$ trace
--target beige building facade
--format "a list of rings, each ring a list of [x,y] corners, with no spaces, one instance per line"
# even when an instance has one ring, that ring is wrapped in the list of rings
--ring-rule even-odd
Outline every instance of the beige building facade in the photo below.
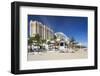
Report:
[[[31,19],[30,24],[30,32],[29,30],[30,37],[34,37],[36,34],[40,34],[38,35],[42,38],[41,39],[45,40],[54,38],[54,33],[53,28],[52,30],[49,26],[45,25],[38,21],[32,21]]]

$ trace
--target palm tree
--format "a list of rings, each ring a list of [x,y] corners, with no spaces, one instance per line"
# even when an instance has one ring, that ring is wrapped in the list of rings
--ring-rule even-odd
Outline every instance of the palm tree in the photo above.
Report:
[[[50,42],[50,41],[48,41],[47,43],[49,46]]]
[[[46,43],[46,40],[41,40],[42,45],[44,43]]]
[[[40,45],[41,41],[41,39],[39,34],[36,34],[34,38],[34,39],[37,43],[37,45]]]
[[[55,34],[54,36],[54,40],[55,44],[54,43],[55,47],[58,43],[57,40],[57,36]]]
[[[74,49],[77,43],[78,44],[78,42],[76,42],[76,41],[74,37],[71,37],[69,43],[69,48],[70,48]]]
[[[31,45],[33,43],[34,37],[30,37],[28,40],[28,45]]]
[[[58,39],[57,38],[55,34],[54,36],[54,40]]]

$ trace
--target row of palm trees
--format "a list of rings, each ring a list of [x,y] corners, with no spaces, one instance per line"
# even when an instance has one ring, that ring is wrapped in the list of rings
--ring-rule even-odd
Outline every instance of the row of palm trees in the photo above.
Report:
[[[28,40],[28,45],[33,45],[31,44],[36,43],[37,46],[43,45],[42,44],[47,42],[47,44],[50,44],[50,41],[46,42],[48,41],[46,40],[41,39],[41,36],[39,34],[35,34],[35,36],[34,37],[30,37]],[[70,48],[75,49],[77,44],[79,43],[77,42],[76,41],[74,37],[71,37],[68,44],[67,43],[68,48]],[[54,34],[54,38],[50,40],[54,40],[55,44],[57,44],[56,39],[57,41],[57,38]]]
[[[39,34],[37,34],[33,37],[29,37],[28,41],[28,45],[33,45],[31,44],[35,43],[39,46],[41,44],[45,43],[46,41],[47,40],[42,40]]]

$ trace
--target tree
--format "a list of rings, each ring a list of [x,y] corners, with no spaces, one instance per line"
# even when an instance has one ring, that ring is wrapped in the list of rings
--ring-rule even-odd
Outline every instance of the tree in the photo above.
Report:
[[[39,34],[36,34],[35,36],[35,40],[38,41],[40,41],[40,37]]]
[[[48,41],[47,43],[49,46],[50,42],[50,41]]]
[[[28,40],[28,44],[31,45],[33,43],[34,37],[30,37]]]
[[[77,43],[74,37],[71,37],[69,43],[69,47],[73,49],[74,47],[75,49],[75,46]]]
[[[41,40],[42,45],[44,43],[46,43],[46,40]]]
[[[38,34],[36,34],[34,38],[35,38],[35,40],[37,43],[37,45],[40,45],[41,41],[40,35]]]
[[[58,39],[57,38],[55,34],[54,36],[54,40]]]

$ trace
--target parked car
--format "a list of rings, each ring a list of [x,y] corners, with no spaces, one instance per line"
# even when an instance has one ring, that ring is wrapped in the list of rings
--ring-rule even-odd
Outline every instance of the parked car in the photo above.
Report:
[[[34,52],[38,52],[40,48],[40,46],[34,45],[32,45],[32,51]]]

